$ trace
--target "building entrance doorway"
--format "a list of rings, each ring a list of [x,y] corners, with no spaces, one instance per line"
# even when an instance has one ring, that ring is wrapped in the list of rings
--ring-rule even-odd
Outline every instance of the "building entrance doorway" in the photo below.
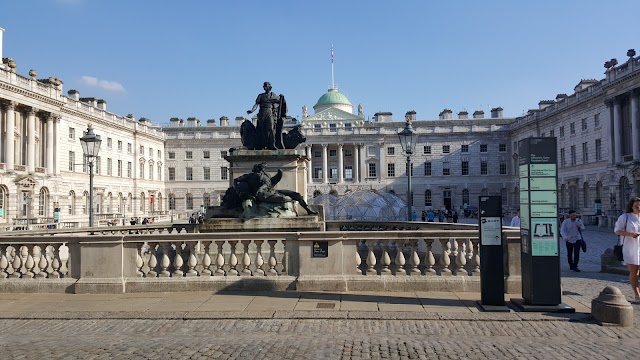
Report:
[[[446,210],[451,211],[452,209],[452,208],[451,190],[447,189],[443,191],[444,207],[445,205]]]

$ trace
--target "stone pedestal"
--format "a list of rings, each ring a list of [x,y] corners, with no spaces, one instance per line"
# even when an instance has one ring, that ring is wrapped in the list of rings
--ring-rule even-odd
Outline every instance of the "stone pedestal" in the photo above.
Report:
[[[618,288],[611,286],[606,286],[598,297],[592,300],[591,305],[592,316],[599,322],[617,324],[626,327],[634,326],[633,306],[627,301],[622,293]]]
[[[283,176],[281,180],[275,187],[275,189],[283,189],[295,191],[299,193],[307,200],[307,175],[309,159],[306,155],[304,150],[287,149],[279,150],[244,150],[232,149],[225,158],[229,163],[229,187],[233,186],[233,179],[251,172],[254,165],[262,162],[266,163],[266,171],[272,176],[276,175],[279,168],[283,171]]]

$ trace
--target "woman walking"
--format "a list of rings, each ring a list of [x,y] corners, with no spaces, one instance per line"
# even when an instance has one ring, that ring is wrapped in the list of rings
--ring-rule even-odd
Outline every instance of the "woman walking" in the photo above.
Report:
[[[635,304],[640,304],[640,289],[639,285],[640,265],[640,197],[633,197],[627,205],[625,213],[620,216],[616,222],[614,230],[616,235],[622,237],[623,241],[623,261],[627,264],[629,271],[629,278],[632,289],[636,299],[630,303]]]

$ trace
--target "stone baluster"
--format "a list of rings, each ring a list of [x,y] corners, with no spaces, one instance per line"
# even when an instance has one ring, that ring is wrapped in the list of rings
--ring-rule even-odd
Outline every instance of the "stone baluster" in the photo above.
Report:
[[[287,275],[287,267],[286,256],[284,256],[281,263],[282,267],[281,274]],[[284,249],[286,249],[286,240],[282,240],[281,242]]]
[[[6,256],[7,245],[4,245],[0,244],[0,278],[5,278],[9,277],[9,272],[8,274],[7,270],[9,266],[9,262]]]
[[[197,259],[195,253],[196,253],[195,249],[197,242],[195,241],[189,241],[191,242],[187,242],[187,247],[189,250],[189,257],[187,262],[188,268],[187,273],[184,275],[187,277],[191,277],[198,276],[198,273],[196,269],[197,263]]]
[[[34,278],[35,276],[34,269],[36,265],[36,263],[34,259],[33,253],[35,245],[34,247],[33,245],[30,251],[26,245],[24,248],[27,249],[27,254],[25,264],[25,272],[23,276],[23,277],[30,278]]]
[[[51,274],[48,276],[51,278],[63,278],[64,276],[62,272],[61,273],[62,262],[60,258],[59,248],[63,245],[59,244],[52,244],[52,260],[51,264],[52,270]]]
[[[391,241],[386,241],[388,242],[381,241],[382,248],[381,263],[381,275],[391,275],[391,271],[390,267],[391,261],[388,249],[391,243]]]
[[[447,239],[438,239],[442,246],[442,255],[440,259],[440,275],[443,276],[451,275],[452,273],[449,267],[451,262],[449,256],[451,245],[450,241],[447,237]]]
[[[238,241],[229,241],[229,243],[231,247],[231,253],[229,263],[231,268],[229,270],[227,274],[229,276],[238,276],[239,274],[238,269],[237,271],[238,260],[236,254],[236,246],[238,243]]]
[[[401,243],[400,244],[397,240],[396,243],[396,247],[397,251],[395,259],[396,270],[395,271],[396,275],[405,275],[407,274],[405,268],[404,269],[406,262],[405,257],[403,252],[404,246],[405,243],[406,245],[406,240],[405,240]]]
[[[367,267],[366,274],[369,275],[377,275],[377,271],[376,271],[375,267],[377,263],[376,258],[374,252],[375,241],[376,240],[366,241],[368,250],[367,263]]]
[[[19,250],[20,254],[20,257],[22,261],[21,272],[24,275],[27,271],[26,262],[29,255],[29,249],[25,244],[24,246],[20,246]]]
[[[477,239],[472,239],[470,240],[472,245],[472,270],[470,271],[470,275],[475,276],[480,276],[480,265],[479,244],[479,239],[475,238]]]
[[[157,269],[158,262],[157,259],[157,255],[158,253],[156,249],[158,243],[149,243],[149,249],[148,249],[150,256],[148,263],[149,270],[146,276],[154,278],[158,276]]]
[[[162,259],[160,265],[162,269],[160,273],[159,272],[158,277],[170,277],[171,275],[170,270],[169,272],[169,267],[171,264],[169,256],[169,252],[171,248],[171,243],[166,242],[161,245],[162,247]]]
[[[184,263],[182,256],[182,243],[176,241],[175,246],[175,247],[174,270],[171,277],[182,277],[184,276],[184,272],[182,271],[182,267]]]
[[[212,241],[203,241],[202,244],[204,248],[203,265],[203,269],[200,274],[202,276],[211,276],[212,272],[210,268],[212,261],[209,252]]]
[[[136,254],[136,262],[137,274],[136,272],[137,277],[145,277],[145,274],[142,269],[144,265],[144,262],[142,257],[140,253],[142,250],[142,248],[138,250]]]
[[[48,276],[48,271],[49,263],[46,254],[47,246],[46,246],[40,250],[40,255],[38,263],[38,272],[36,275],[37,278],[47,278]]]
[[[20,249],[21,248],[15,249],[15,247],[14,246],[13,253],[13,262],[12,260],[13,273],[9,276],[12,278],[18,278],[22,277],[22,273],[21,270],[23,262],[23,261],[19,253]]]
[[[465,269],[467,261],[466,252],[466,239],[459,239],[461,238],[453,240],[458,244],[458,250],[456,260],[456,266],[455,275],[462,276],[467,276],[468,272]]]
[[[223,254],[223,249],[224,241],[220,241],[216,243],[217,247],[216,264],[216,269],[213,275],[216,276],[224,276],[227,274],[224,270],[225,260]]]
[[[362,274],[362,268],[361,270],[362,261],[361,257],[359,253],[358,241],[356,241],[356,249],[355,253],[356,261],[356,274]]]
[[[277,242],[277,240],[269,240],[267,241],[270,247],[269,265],[269,269],[267,273],[267,276],[274,276],[279,274],[275,268],[277,264],[277,262],[275,254],[275,245]]]
[[[249,240],[243,240],[239,242],[243,245],[243,251],[242,264],[243,268],[241,272],[241,275],[250,276],[252,275],[252,271],[248,268],[251,266],[251,260],[249,256],[249,244],[252,242]]]
[[[412,239],[409,241],[411,245],[411,257],[410,262],[411,264],[410,275],[420,275],[421,273],[420,268],[419,270],[420,260],[418,253],[418,244],[419,240],[415,239]]]
[[[265,272],[263,268],[264,262],[261,252],[262,243],[265,242],[262,240],[255,240],[256,248],[256,269],[254,273],[255,276],[265,276]]]
[[[425,260],[426,264],[425,275],[435,275],[438,273],[437,272],[434,267],[436,263],[435,260],[432,249],[434,239],[425,239],[426,247],[427,245],[427,250]]]

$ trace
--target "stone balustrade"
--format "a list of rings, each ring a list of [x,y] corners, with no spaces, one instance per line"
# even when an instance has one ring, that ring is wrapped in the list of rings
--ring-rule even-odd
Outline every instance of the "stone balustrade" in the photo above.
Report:
[[[31,292],[55,292],[96,293],[203,290],[214,291],[226,289],[331,291],[364,290],[391,291],[439,290],[460,291],[480,291],[480,250],[477,228],[470,226],[454,229],[419,229],[426,224],[420,224],[417,229],[397,230],[282,232],[230,232],[196,233],[194,228],[175,228],[170,225],[152,225],[94,228],[91,235],[74,229],[21,232],[24,236],[3,234],[0,238],[0,291]],[[520,243],[517,229],[505,228],[505,292],[517,293],[521,290],[520,265]],[[319,242],[328,242],[328,257],[313,257],[313,246]],[[59,256],[66,244],[69,255]],[[404,223],[409,227],[417,227],[411,223]]]

